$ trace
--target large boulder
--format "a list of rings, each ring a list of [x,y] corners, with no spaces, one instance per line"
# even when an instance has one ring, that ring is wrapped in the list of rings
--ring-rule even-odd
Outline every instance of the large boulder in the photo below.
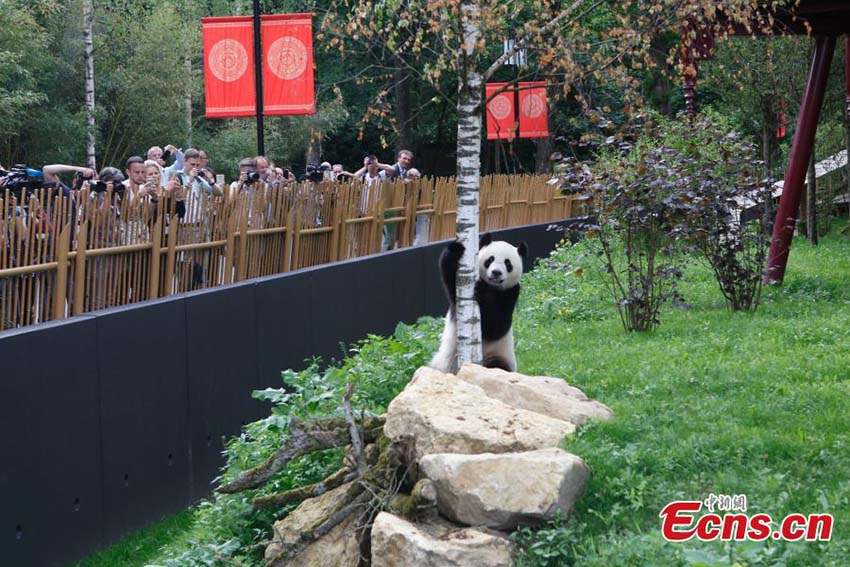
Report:
[[[459,453],[470,454],[527,451],[558,446],[562,439],[576,429],[573,423],[511,406],[489,396],[478,386],[430,368],[423,367],[418,369],[408,386],[388,406],[384,431],[389,438],[395,440],[405,438],[412,441],[416,458],[433,453]]]
[[[589,398],[579,389],[568,385],[563,379],[540,376],[527,376],[522,374],[465,363],[458,373],[458,378],[483,389],[489,397],[497,399],[514,407],[538,413],[580,426],[590,419],[606,420],[613,414],[607,406]]]
[[[329,532],[306,547],[297,555],[287,562],[271,560],[267,562],[267,567],[360,567],[360,552],[357,528],[359,514],[352,514]]]
[[[383,512],[375,518],[371,533],[371,567],[510,567],[512,563],[510,541],[501,534],[470,528],[458,528],[436,518],[432,518],[415,524],[389,513]]]
[[[316,527],[317,523],[326,518],[344,501],[349,490],[353,489],[353,483],[348,483],[316,497],[305,500],[285,517],[274,524],[273,538],[265,552],[266,563],[271,566],[283,564],[279,559],[282,553],[290,546],[299,542],[302,533],[310,531]],[[323,537],[309,545],[286,565],[315,566],[356,567],[359,563],[359,545],[351,518],[336,527]]]
[[[459,454],[429,454],[419,461],[420,472],[434,483],[437,493],[437,502],[440,512],[451,520],[471,526],[483,526],[503,530],[511,530],[522,524],[538,524],[553,517],[557,510],[568,516],[585,485],[590,473],[581,458],[556,448],[518,453],[469,455]]]

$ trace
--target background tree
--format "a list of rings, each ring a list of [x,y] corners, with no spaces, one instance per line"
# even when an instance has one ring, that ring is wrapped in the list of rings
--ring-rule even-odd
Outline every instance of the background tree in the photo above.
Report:
[[[586,110],[594,104],[580,93],[572,93],[572,84],[589,75],[625,93],[635,93],[631,98],[639,102],[638,83],[628,70],[654,65],[648,50],[654,37],[667,28],[677,29],[686,18],[711,22],[721,9],[731,21],[751,23],[758,3],[754,0],[719,3],[709,1],[684,3],[668,0],[648,2],[609,2],[581,0],[566,3],[537,0],[522,3],[474,0],[399,1],[395,0],[337,0],[325,19],[323,29],[341,44],[341,52],[347,41],[382,44],[390,56],[421,57],[421,64],[411,68],[415,74],[448,96],[440,87],[446,74],[456,77],[458,87],[454,96],[457,112],[457,239],[466,247],[457,278],[458,363],[480,360],[480,331],[472,292],[477,273],[478,191],[480,175],[482,98],[483,83],[496,75],[514,53],[528,48],[530,69],[544,71],[547,82],[561,86],[562,95],[572,94]],[[500,53],[506,34],[504,22],[513,23],[516,42],[512,52]],[[511,83],[530,78],[519,73],[507,82]]]

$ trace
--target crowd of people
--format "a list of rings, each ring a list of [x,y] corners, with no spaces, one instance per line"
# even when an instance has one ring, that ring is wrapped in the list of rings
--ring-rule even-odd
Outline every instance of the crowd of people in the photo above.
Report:
[[[134,155],[127,159],[123,172],[116,167],[104,167],[99,171],[86,167],[60,164],[46,165],[40,171],[17,165],[8,171],[0,164],[0,189],[41,186],[58,190],[64,196],[68,196],[86,186],[93,188],[95,192],[110,191],[122,198],[150,197],[155,202],[165,194],[180,187],[189,189],[194,194],[221,195],[227,190],[232,197],[259,184],[275,187],[301,181],[318,183],[348,180],[359,180],[370,186],[386,181],[399,179],[408,182],[421,178],[421,173],[412,166],[414,156],[410,150],[399,150],[395,164],[382,164],[374,154],[364,157],[363,166],[354,172],[347,171],[343,165],[327,162],[308,164],[305,173],[299,177],[289,169],[280,167],[264,155],[242,159],[239,163],[239,177],[229,185],[220,184],[210,164],[206,150],[191,148],[183,151],[170,143],[164,147],[152,146],[144,156]],[[73,179],[69,185],[61,177],[73,174]]]
[[[337,194],[329,184],[355,179],[362,182],[354,199],[361,199],[360,212],[367,215],[374,200],[376,186],[389,181],[409,183],[422,177],[413,166],[413,152],[401,150],[394,164],[381,163],[375,155],[365,156],[362,167],[351,173],[341,164],[311,163],[300,177],[263,156],[240,159],[238,178],[228,185],[211,167],[207,151],[191,148],[184,150],[169,144],[150,148],[145,154],[128,157],[122,169],[107,166],[97,171],[89,167],[61,164],[44,165],[40,170],[16,165],[7,170],[0,165],[0,246],[7,252],[0,255],[0,270],[52,260],[51,246],[38,243],[55,243],[65,218],[76,225],[68,248],[73,249],[75,237],[86,226],[87,249],[93,249],[144,243],[152,238],[154,221],[163,218],[161,238],[167,238],[176,222],[181,228],[176,232],[178,245],[206,242],[221,236],[212,229],[222,200],[208,201],[208,196],[239,200],[238,215],[245,214],[250,227],[263,228],[274,222],[271,202],[278,197],[275,188],[297,205],[307,227],[327,225],[327,196]],[[94,255],[87,263],[92,280],[86,288],[85,302],[89,308],[102,308],[145,297],[145,285],[129,265],[125,266],[109,255]],[[28,276],[0,276],[0,300],[6,320],[0,329],[40,319],[54,290],[55,276],[50,272],[35,285],[38,306],[26,307],[21,299]],[[205,249],[178,253],[175,265],[175,289],[197,289],[205,285],[209,277],[219,277],[223,268],[214,262],[219,256]],[[381,237],[383,251],[396,247],[399,233],[394,223],[385,223],[381,236],[358,232],[363,225],[351,225],[350,246],[369,250],[369,238]],[[427,243],[430,218],[426,215],[416,215],[415,243]],[[105,284],[117,278],[134,282],[122,291]]]
[[[198,210],[207,196],[226,196],[233,199],[246,192],[253,197],[259,187],[264,191],[302,182],[308,191],[316,185],[356,179],[363,183],[362,207],[364,214],[375,186],[391,181],[414,182],[422,177],[413,164],[414,154],[408,150],[399,151],[393,164],[382,163],[375,155],[365,156],[362,167],[351,173],[343,165],[326,162],[309,164],[299,177],[289,168],[280,167],[263,155],[240,160],[238,178],[228,185],[212,169],[207,151],[190,147],[184,151],[172,144],[153,146],[143,155],[134,155],[127,159],[123,171],[115,167],[105,167],[98,171],[88,167],[60,164],[47,165],[39,170],[17,165],[7,171],[0,165],[0,200],[5,198],[7,211],[11,205],[19,216],[27,216],[26,203],[18,202],[25,195],[34,194],[32,189],[43,188],[68,199],[75,211],[78,205],[92,206],[79,202],[79,192],[87,188],[92,202],[101,204],[101,208],[118,211],[123,201],[144,203],[155,214],[161,200],[166,200],[166,212],[171,206],[178,218],[185,223],[198,221]],[[427,242],[429,218],[425,215],[417,215],[414,240],[416,244]],[[388,250],[395,246],[395,226],[387,226],[383,235],[382,249]]]

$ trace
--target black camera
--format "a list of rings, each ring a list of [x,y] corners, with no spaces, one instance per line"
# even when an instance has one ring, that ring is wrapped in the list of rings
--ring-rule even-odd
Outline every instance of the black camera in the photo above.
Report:
[[[323,172],[332,169],[326,165],[320,165],[315,163],[311,163],[306,165],[306,179],[312,182],[316,183],[322,181],[324,177]]]
[[[122,174],[119,173],[105,180],[98,180],[90,183],[90,186],[95,193],[102,193],[107,191],[107,184],[110,180],[113,185],[113,193],[120,195],[124,192],[124,187],[122,183],[125,180]]]
[[[0,188],[0,195],[2,195],[4,189],[8,189],[16,199],[20,199],[24,191],[30,192],[43,187],[43,175],[41,171],[30,169],[24,164],[15,164],[10,170],[0,169],[0,181],[2,181],[2,188]]]
[[[166,149],[162,154],[161,157],[162,160],[167,161],[171,156],[171,151]]]
[[[256,171],[250,171],[246,173],[247,177],[246,183],[254,183],[259,181],[260,179],[260,174]]]

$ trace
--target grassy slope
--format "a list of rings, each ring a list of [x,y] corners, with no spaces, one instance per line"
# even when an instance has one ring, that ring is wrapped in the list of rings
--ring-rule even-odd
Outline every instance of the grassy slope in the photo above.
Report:
[[[527,552],[518,558],[521,565],[637,565],[706,564],[781,565],[843,564],[850,555],[850,442],[850,406],[850,241],[833,237],[814,250],[802,242],[796,242],[784,287],[766,292],[765,303],[756,314],[727,313],[708,271],[695,266],[683,290],[692,310],[665,310],[660,328],[654,333],[626,335],[623,331],[589,264],[575,248],[559,254],[568,271],[539,270],[526,278],[517,323],[517,347],[523,372],[562,376],[613,408],[617,417],[609,423],[589,426],[566,446],[586,459],[595,474],[569,525],[524,532],[516,539]],[[710,492],[748,495],[749,510],[768,512],[775,518],[791,512],[832,512],[837,523],[831,544],[739,544],[729,549],[717,544],[666,544],[660,537],[658,513],[670,500],[703,498]],[[133,566],[161,560],[161,546],[184,550],[198,534],[188,511],[139,533],[81,563],[80,567]],[[572,274],[578,264],[586,265],[583,277]]]
[[[109,548],[90,556],[78,564],[77,567],[116,567],[144,565],[155,560],[160,555],[163,544],[178,540],[182,541],[189,532],[194,522],[192,511],[188,510],[179,513],[127,537]]]
[[[624,334],[612,312],[598,312],[602,295],[591,270],[555,279],[545,272],[529,278],[521,327],[520,363],[525,373],[563,376],[615,410],[615,420],[588,428],[566,445],[569,450],[585,458],[595,474],[567,529],[555,526],[519,539],[529,547],[522,564],[559,565],[568,562],[584,565],[705,564],[845,564],[850,555],[850,277],[850,240],[833,238],[814,249],[801,241],[795,244],[784,287],[766,291],[765,302],[756,314],[728,313],[707,270],[693,267],[683,290],[692,310],[667,310],[657,331],[644,334]],[[704,499],[708,493],[747,494],[750,513],[767,512],[775,519],[793,512],[809,513],[830,512],[836,517],[832,543],[746,544],[731,549],[718,544],[666,544],[660,536],[658,512],[673,499]],[[558,313],[559,297],[569,297],[570,313]],[[560,255],[569,264],[576,265],[577,250]]]

